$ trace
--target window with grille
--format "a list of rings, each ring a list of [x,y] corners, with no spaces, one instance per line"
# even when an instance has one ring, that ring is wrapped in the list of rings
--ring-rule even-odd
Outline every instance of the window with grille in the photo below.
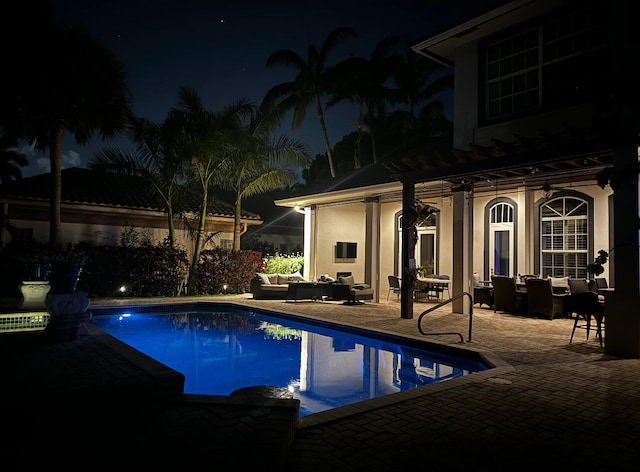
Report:
[[[543,277],[551,276],[560,277],[587,278],[586,270],[588,255],[589,228],[588,221],[588,202],[572,197],[559,197],[544,203],[541,207],[541,220],[540,224],[541,232],[541,271]]]
[[[530,26],[524,30],[520,27],[517,32],[487,42],[482,49],[484,53],[484,69],[485,91],[484,118],[488,120],[503,118],[536,110],[583,102],[595,96],[606,72],[605,46],[606,42],[606,8],[600,3],[585,7],[549,21]]]

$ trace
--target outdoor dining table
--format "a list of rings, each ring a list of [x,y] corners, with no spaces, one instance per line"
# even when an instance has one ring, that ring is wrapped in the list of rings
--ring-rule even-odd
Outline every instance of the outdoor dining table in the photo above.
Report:
[[[443,290],[447,290],[450,294],[450,285],[451,281],[450,279],[430,278],[421,277],[417,276],[417,281],[423,284],[417,291],[420,292],[427,292],[428,294],[429,289],[435,289],[441,294]],[[441,298],[438,299],[441,301]]]

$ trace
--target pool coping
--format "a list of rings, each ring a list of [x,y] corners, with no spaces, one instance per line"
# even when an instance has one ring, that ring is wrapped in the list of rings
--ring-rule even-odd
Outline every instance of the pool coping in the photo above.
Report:
[[[189,310],[212,306],[229,305],[234,307],[268,313],[281,314],[317,324],[329,326],[342,326],[361,333],[368,333],[387,336],[397,339],[408,339],[415,343],[431,346],[448,354],[459,355],[463,354],[470,359],[479,360],[488,365],[488,369],[463,376],[350,404],[311,414],[298,418],[296,429],[301,429],[341,419],[346,417],[371,411],[457,387],[463,384],[489,381],[495,383],[501,383],[500,375],[516,369],[492,352],[477,350],[465,343],[463,347],[425,339],[418,336],[406,335],[399,336],[395,333],[382,329],[371,330],[358,325],[346,322],[320,320],[314,317],[286,311],[252,307],[244,304],[226,300],[222,302],[196,301],[192,302],[145,304],[93,305],[92,310],[103,312],[98,314],[103,315],[129,308],[133,309],[144,306],[146,311],[164,311],[168,308]],[[277,399],[250,397],[237,397],[217,395],[184,394],[184,375],[108,334],[90,322],[87,323],[90,335],[120,354],[153,377],[157,381],[159,397],[168,399],[203,402],[222,405],[236,404],[290,408],[295,407],[299,412],[299,400]],[[174,390],[180,381],[182,386],[179,394]]]

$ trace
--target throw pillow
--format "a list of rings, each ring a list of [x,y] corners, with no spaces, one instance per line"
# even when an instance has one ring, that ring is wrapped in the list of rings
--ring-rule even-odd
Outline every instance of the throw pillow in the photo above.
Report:
[[[355,282],[355,280],[353,276],[349,276],[347,277],[340,277],[339,280],[341,283],[346,285],[353,286]]]
[[[303,281],[305,280],[303,276],[298,271],[293,274],[289,275],[288,280],[291,281]]]
[[[271,284],[269,279],[267,275],[263,273],[259,273],[257,274],[261,280],[261,283],[264,284],[270,285]]]

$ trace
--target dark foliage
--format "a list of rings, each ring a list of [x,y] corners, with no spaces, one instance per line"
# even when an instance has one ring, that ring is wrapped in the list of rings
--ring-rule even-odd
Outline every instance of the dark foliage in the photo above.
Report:
[[[200,266],[198,270],[198,280],[196,286],[199,294],[238,293],[244,293],[249,291],[251,279],[262,263],[262,253],[257,251],[232,251],[216,248],[217,249],[202,251],[200,258]]]

